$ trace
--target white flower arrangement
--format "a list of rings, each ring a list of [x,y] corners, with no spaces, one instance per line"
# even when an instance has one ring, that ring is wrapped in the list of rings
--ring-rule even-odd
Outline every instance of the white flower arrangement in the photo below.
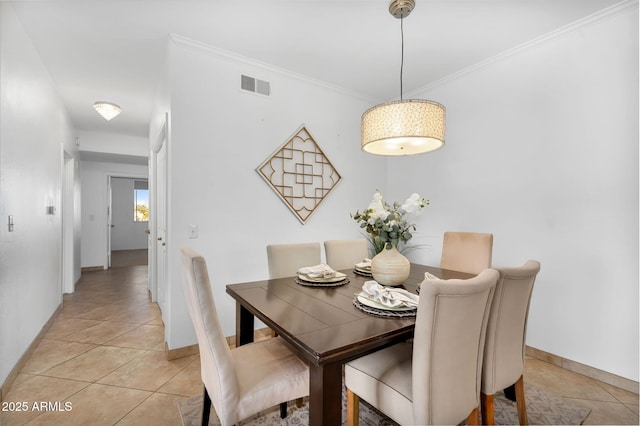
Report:
[[[411,231],[416,231],[415,225],[407,221],[408,217],[413,215],[417,215],[429,204],[429,200],[426,200],[419,195],[414,193],[402,204],[395,202],[391,205],[385,202],[379,191],[375,191],[372,201],[366,210],[361,213],[358,211],[350,216],[357,222],[360,223],[360,227],[365,229],[376,253],[380,253],[384,249],[390,249],[400,243],[407,243],[412,237]]]

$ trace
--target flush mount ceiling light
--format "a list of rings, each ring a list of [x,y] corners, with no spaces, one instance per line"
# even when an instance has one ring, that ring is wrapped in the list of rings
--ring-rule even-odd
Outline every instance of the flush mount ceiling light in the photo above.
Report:
[[[361,147],[363,151],[377,155],[396,156],[419,154],[436,150],[444,145],[445,135],[445,107],[437,102],[416,99],[404,100],[402,96],[404,46],[403,19],[409,15],[415,6],[415,0],[393,0],[388,7],[392,16],[401,20],[401,36],[402,42],[400,76],[400,101],[394,101],[376,105],[363,113],[361,123]]]
[[[119,106],[115,104],[110,102],[99,101],[94,103],[94,108],[105,120],[109,121],[120,114],[121,110]]]

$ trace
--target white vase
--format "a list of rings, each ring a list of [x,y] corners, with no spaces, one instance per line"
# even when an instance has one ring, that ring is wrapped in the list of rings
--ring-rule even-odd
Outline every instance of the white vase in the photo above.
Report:
[[[401,285],[409,277],[410,271],[410,263],[408,259],[398,251],[395,245],[390,249],[384,249],[371,260],[371,269],[374,280],[382,285],[393,286]]]

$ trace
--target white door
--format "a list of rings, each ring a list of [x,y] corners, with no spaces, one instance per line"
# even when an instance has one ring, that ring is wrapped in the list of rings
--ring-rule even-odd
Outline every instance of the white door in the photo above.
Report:
[[[107,176],[107,239],[107,264],[105,269],[111,268],[111,237],[113,224],[112,215],[112,195],[111,180],[111,176]]]
[[[63,154],[64,162],[63,170],[62,211],[62,281],[63,293],[73,293],[75,289],[74,274],[74,191],[75,161],[73,155],[64,150]]]
[[[166,181],[166,144],[163,144],[157,155],[157,185],[156,224],[156,243],[157,247],[156,254],[157,301],[162,311],[165,311],[166,291],[167,250],[166,207]]]
[[[167,313],[166,306],[167,244],[167,169],[168,115],[165,115],[165,121],[162,126],[158,137],[152,148],[150,163],[150,217],[149,228],[150,234],[149,257],[149,290],[153,301],[158,303],[164,317]]]

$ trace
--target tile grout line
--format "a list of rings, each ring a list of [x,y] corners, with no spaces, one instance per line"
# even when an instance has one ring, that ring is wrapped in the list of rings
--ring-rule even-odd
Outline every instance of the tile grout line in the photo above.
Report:
[[[618,403],[623,404],[625,403],[622,401],[615,395],[611,392],[609,390],[606,386],[602,385],[604,384],[602,383],[607,384],[596,379],[592,379],[590,380],[594,383],[609,395]],[[606,401],[599,401],[602,402],[608,402]],[[607,386],[611,386],[613,385],[609,385]]]
[[[122,388],[123,389],[134,389],[151,393],[150,395],[132,409],[131,411],[136,408],[150,397],[156,391],[151,391],[143,389],[132,388],[99,383],[102,379],[128,364],[141,357],[148,352],[157,352],[150,349],[146,349],[116,346],[107,344],[108,342],[139,328],[146,324],[136,323],[130,323],[138,325],[130,330],[124,332],[102,343],[86,342],[82,342],[74,340],[47,339],[49,340],[67,343],[76,343],[94,345],[94,347],[73,356],[33,376],[38,376],[64,380],[70,380],[81,383],[87,383],[85,386],[65,399],[66,402],[73,396],[85,389],[93,384]],[[54,368],[91,351],[99,347],[104,347],[121,348],[141,350],[142,352],[123,364],[116,367],[112,370],[90,382],[66,377],[58,377],[45,374],[48,371]],[[121,322],[108,319],[99,320],[95,319],[88,319],[92,321],[99,321],[101,324],[95,324],[82,330],[79,330],[60,337],[68,337],[72,335],[92,328],[108,322]],[[60,316],[62,310],[55,316],[54,323]],[[87,318],[73,317],[68,317],[74,319],[87,320]],[[24,374],[33,374],[20,371]],[[165,381],[158,389],[166,383]],[[41,413],[33,418],[40,416]],[[181,369],[176,374],[183,370]]]
[[[606,401],[595,399],[590,399],[582,398],[567,396],[562,396],[562,398],[572,401],[581,405],[587,408],[593,409],[590,404],[588,405],[584,405],[581,403],[590,403],[597,402],[605,404],[614,404],[623,407],[628,410],[633,416],[638,414],[629,406],[630,404],[625,403],[621,402],[616,399],[616,401]]]

